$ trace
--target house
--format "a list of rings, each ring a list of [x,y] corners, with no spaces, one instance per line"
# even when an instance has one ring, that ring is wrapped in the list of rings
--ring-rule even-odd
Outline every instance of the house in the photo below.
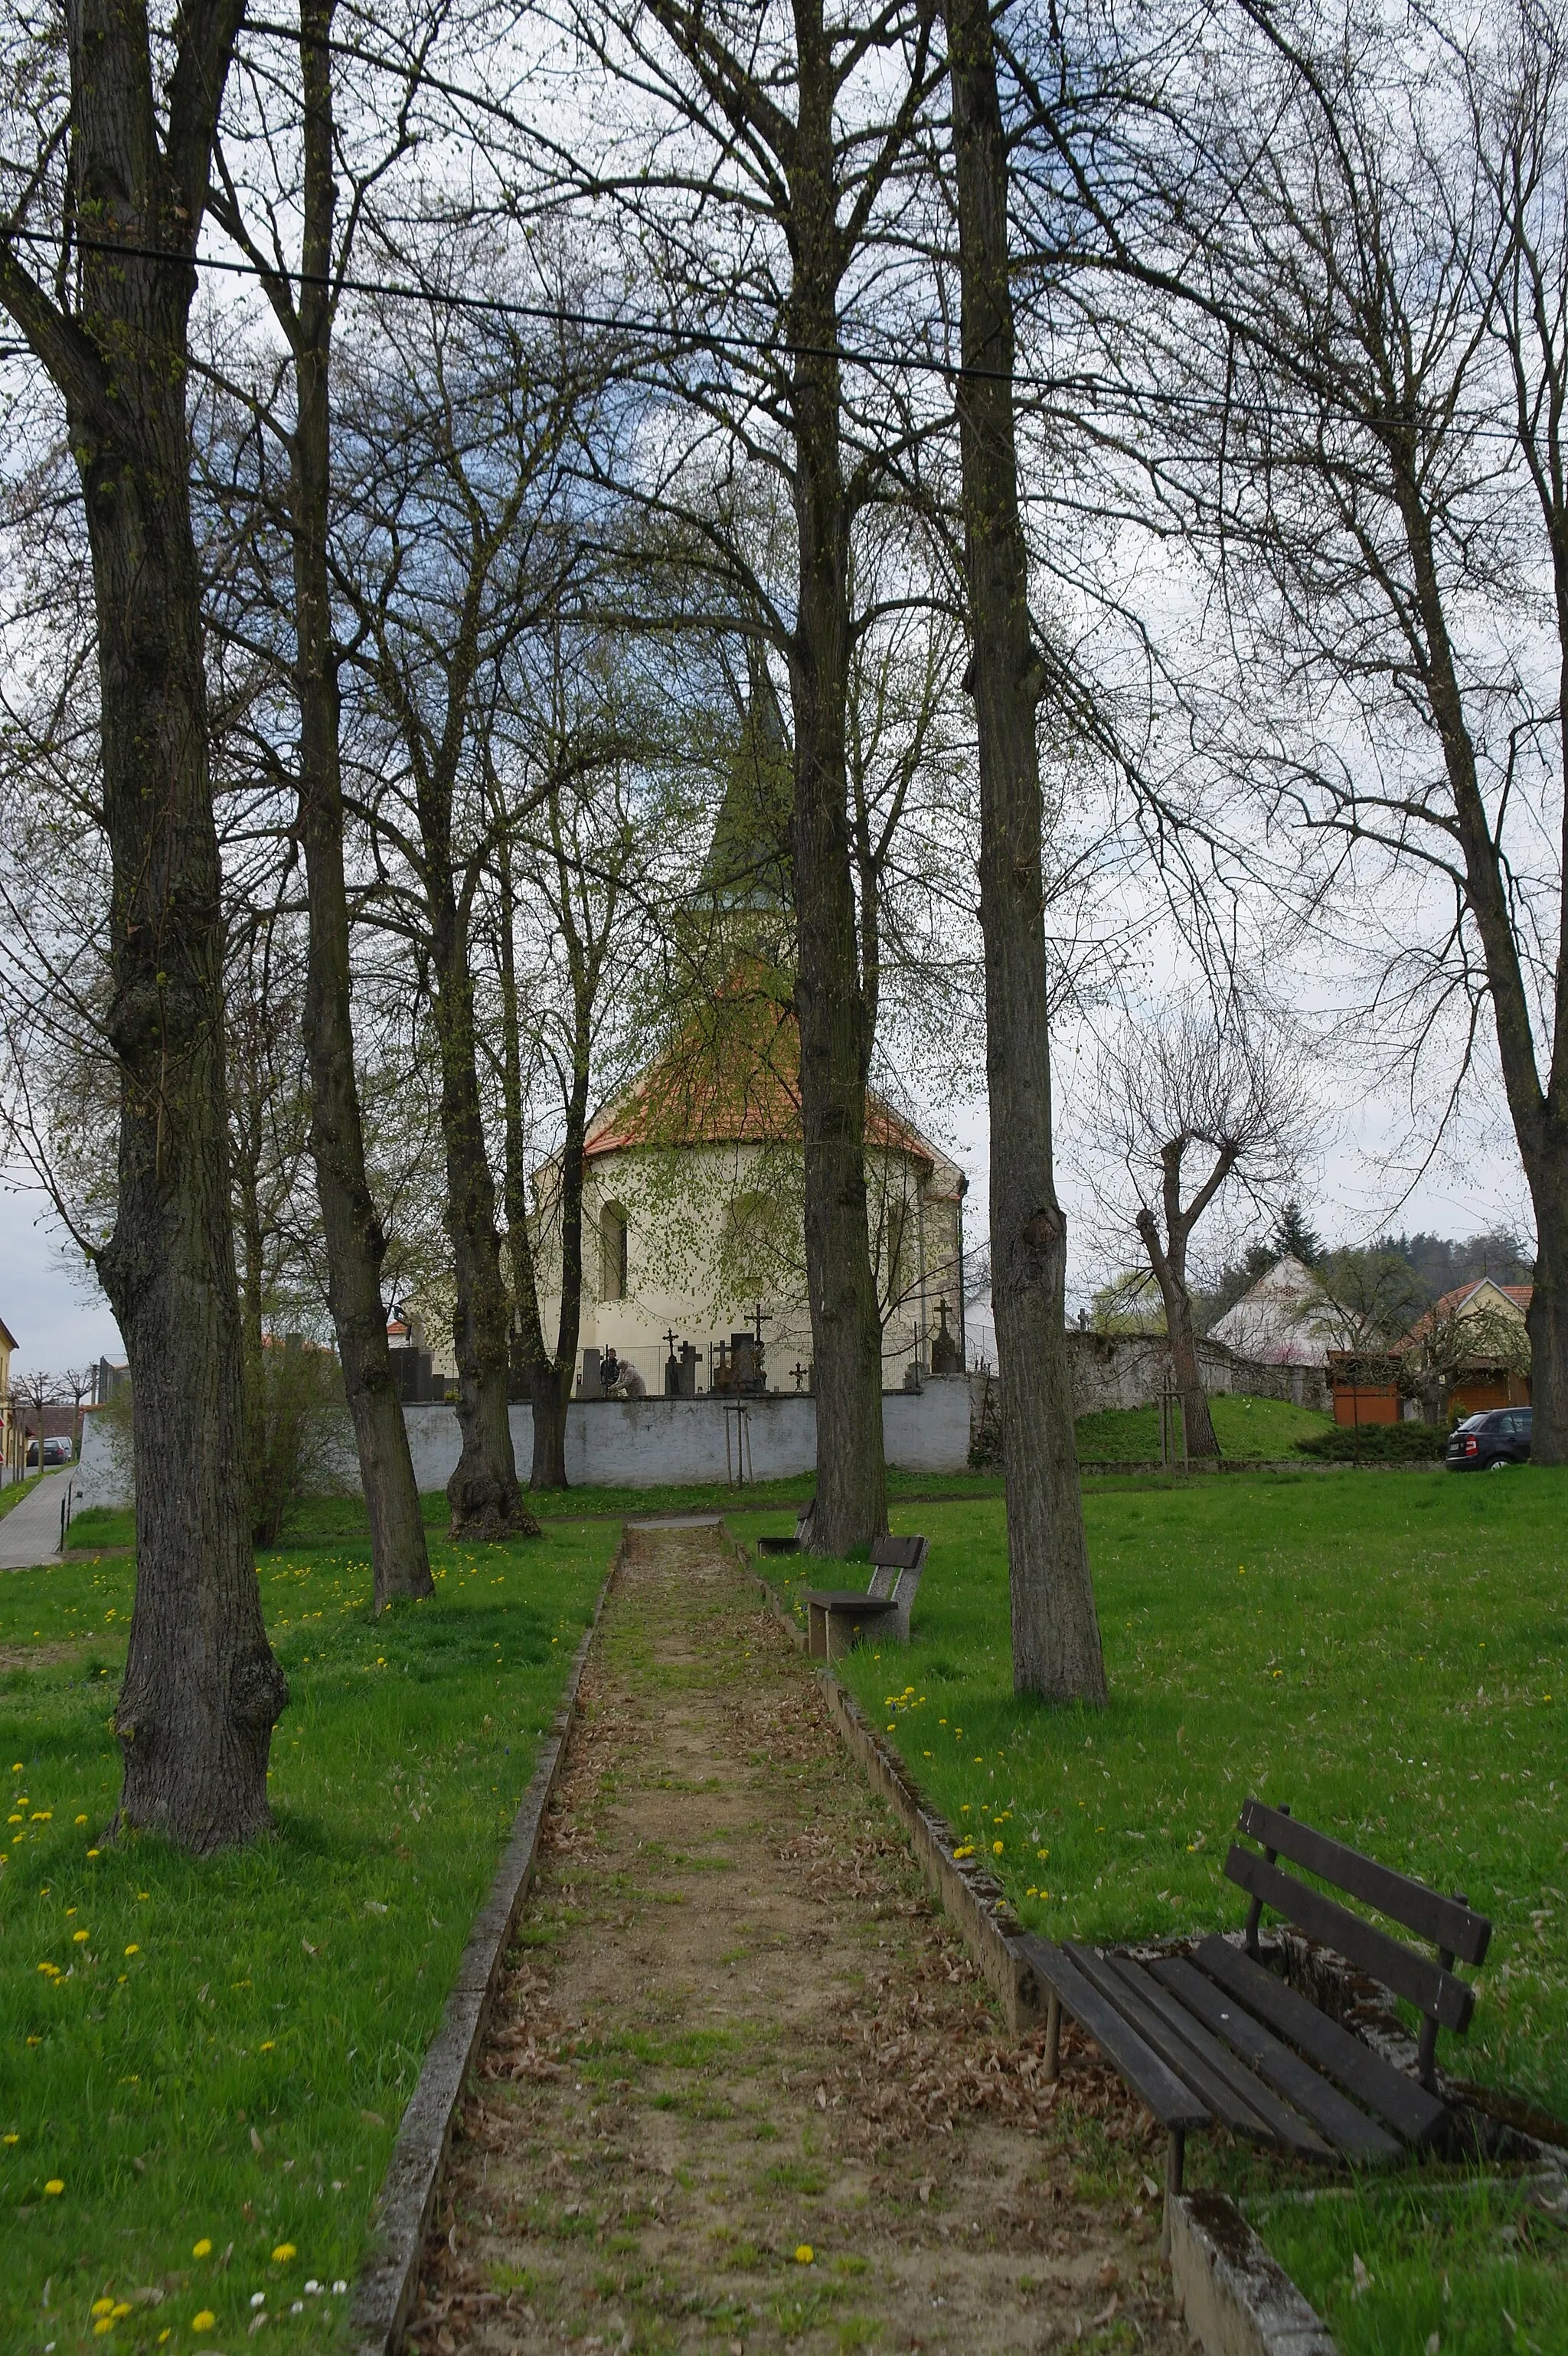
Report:
[[[0,1319],[0,1483],[18,1477],[19,1465],[14,1465],[13,1460],[16,1453],[18,1435],[15,1428],[11,1400],[11,1360],[18,1345],[4,1322]]]
[[[1398,1345],[1414,1386],[1429,1394],[1441,1419],[1531,1401],[1531,1345],[1527,1322],[1533,1287],[1504,1283],[1485,1275],[1442,1295]]]
[[[1335,1313],[1312,1271],[1299,1259],[1287,1254],[1275,1261],[1210,1329],[1210,1336],[1240,1356],[1266,1364],[1323,1366],[1328,1351],[1340,1339]]]

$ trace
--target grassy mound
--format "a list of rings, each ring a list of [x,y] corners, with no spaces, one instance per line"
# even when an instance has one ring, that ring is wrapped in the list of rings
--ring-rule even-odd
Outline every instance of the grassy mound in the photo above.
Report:
[[[1308,1441],[1333,1429],[1330,1417],[1276,1399],[1221,1394],[1210,1398],[1211,1414],[1223,1458],[1234,1461],[1281,1460],[1288,1458]],[[1097,1462],[1157,1463],[1159,1455],[1158,1410],[1154,1405],[1125,1410],[1105,1410],[1076,1419],[1075,1434],[1080,1462],[1087,1468]]]

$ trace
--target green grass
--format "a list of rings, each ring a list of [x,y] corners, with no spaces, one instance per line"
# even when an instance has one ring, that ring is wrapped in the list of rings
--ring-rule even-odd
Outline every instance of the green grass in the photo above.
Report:
[[[1463,1889],[1497,1923],[1468,2040],[1443,2039],[1445,2064],[1568,2115],[1568,1473],[1536,1467],[1488,1482],[1415,1469],[1384,1480],[1330,1469],[1088,1492],[1084,1502],[1112,1698],[1106,1711],[1053,1710],[1012,1694],[1003,1513],[999,1500],[895,1512],[894,1524],[933,1537],[911,1650],[853,1655],[842,1672],[941,1809],[986,1855],[1026,1922],[1058,1939],[1199,1932],[1240,1922],[1245,1901],[1221,1870],[1240,1801],[1255,1792],[1443,1890]],[[1346,2355],[1423,2351],[1434,2322],[1400,2321],[1398,2297],[1333,2304],[1345,2260],[1332,2203],[1295,2216],[1292,2264],[1308,2296],[1333,2308]],[[1442,2346],[1491,2347],[1496,2267],[1463,2257],[1459,2235]],[[1516,2256],[1519,2275],[1539,2272],[1528,2312],[1560,2314],[1561,2260]],[[1398,2190],[1363,2196],[1419,2272]],[[784,1559],[767,1566],[788,1591],[833,1575]],[[1264,2162],[1243,2153],[1226,2160],[1239,2189],[1273,2180]],[[1197,2143],[1194,2174],[1221,2166],[1211,2145]]]
[[[1360,2185],[1347,2198],[1322,2199],[1307,2207],[1297,2200],[1265,2198],[1247,2204],[1251,2220],[1293,2278],[1311,2286],[1312,2301],[1348,2356],[1402,2356],[1404,2350],[1426,2348],[1433,2333],[1445,2356],[1493,2356],[1501,2350],[1561,2351],[1568,2347],[1568,2231],[1532,2204],[1519,2183],[1417,2181]],[[1358,2258],[1368,2279],[1361,2284],[1355,2270]]]
[[[1301,1443],[1333,1429],[1332,1417],[1271,1398],[1225,1395],[1214,1397],[1208,1402],[1222,1457],[1233,1461],[1287,1459]],[[1075,1435],[1081,1464],[1115,1462],[1147,1463],[1159,1461],[1158,1410],[1151,1405],[1133,1409],[1105,1410],[1076,1419]]]
[[[258,1564],[269,1627],[293,1695],[273,1742],[272,1784],[277,1834],[246,1851],[196,1864],[148,1838],[109,1847],[97,1837],[116,1803],[118,1754],[106,1728],[133,1596],[130,1560],[71,1561],[0,1581],[0,1759],[11,1777],[0,1896],[0,2184],[7,2255],[0,2273],[0,2348],[236,2350],[264,2292],[270,2350],[340,2344],[348,2304],[330,2285],[353,2279],[395,2131],[611,1555],[613,1529],[577,1527],[506,1547],[435,1548],[436,1596],[373,1622],[362,1550],[279,1551]],[[70,1643],[70,1658],[27,1666],[25,1649]],[[91,2309],[103,2298],[129,2308],[98,2334]]]
[[[527,1502],[541,1524],[601,1517],[618,1521],[624,1515],[697,1512],[750,1513],[803,1505],[814,1491],[814,1476],[805,1473],[736,1488],[722,1483],[682,1485],[666,1483],[650,1487],[581,1486],[560,1492],[527,1493]],[[368,1540],[368,1529],[362,1499],[347,1496],[306,1500],[295,1510],[287,1526],[287,1542],[296,1548]],[[132,1546],[135,1537],[132,1508],[85,1508],[70,1524],[67,1554]],[[1000,1495],[1001,1473],[966,1472],[939,1474],[889,1472],[889,1494],[895,1499],[936,1492],[961,1495]],[[450,1513],[443,1491],[421,1494],[422,1518],[432,1536],[446,1529]]]
[[[29,1494],[42,1477],[42,1472],[28,1475],[21,1482],[10,1483],[0,1489],[0,1518],[4,1517]]]

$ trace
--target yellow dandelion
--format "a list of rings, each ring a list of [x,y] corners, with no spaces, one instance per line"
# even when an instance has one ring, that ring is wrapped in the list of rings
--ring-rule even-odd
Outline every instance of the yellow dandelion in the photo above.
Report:
[[[1000,1855],[1004,1852],[1004,1842],[1000,1839],[995,1839],[992,1845],[994,1854]]]
[[[274,2262],[283,2264],[293,2260],[296,2254],[296,2246],[291,2243],[284,2242],[274,2247],[272,2255]]]
[[[258,2049],[261,2053],[275,2050],[275,2040],[269,2040],[262,2042]]]
[[[192,2252],[193,2257],[203,2258],[209,2254],[213,2245],[209,2237],[202,2237],[194,2244]]]
[[[216,2320],[215,2312],[204,2308],[197,2313],[193,2319],[192,2329],[197,2331],[205,2331],[211,2329]]]
[[[113,2319],[111,2315],[102,2318],[94,2323],[93,2329],[95,2336],[103,2336],[113,2329]]]
[[[803,2243],[797,2245],[794,2254],[796,2263],[805,2265],[808,2265],[814,2263],[815,2254],[812,2244]]]
[[[86,1929],[80,1929],[72,1934],[74,1944],[83,1944],[88,1940],[90,1933]]]
[[[126,1956],[133,1956],[140,1952],[137,1943],[131,1943],[125,1946],[123,1952]]]
[[[112,2313],[114,2303],[112,2298],[105,2297],[94,2302],[90,2311],[94,2318]]]
[[[64,2192],[65,2188],[64,2179],[49,2179],[46,2183],[44,2189],[46,2195],[56,2198]]]
[[[17,2133],[7,2133],[0,2139],[5,2146],[14,2146],[20,2140]]]
[[[81,1825],[87,1823],[88,1819],[86,1814],[77,1815],[74,1821],[78,1825]]]

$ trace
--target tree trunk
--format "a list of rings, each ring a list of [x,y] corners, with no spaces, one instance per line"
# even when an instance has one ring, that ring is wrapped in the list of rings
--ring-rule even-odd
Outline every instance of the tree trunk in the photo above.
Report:
[[[160,147],[144,16],[96,0],[66,11],[72,96],[72,166],[78,215],[123,252],[80,248],[79,317],[65,318],[8,255],[0,263],[0,294],[65,396],[69,440],[84,486],[97,619],[104,819],[112,857],[110,1035],[121,1069],[117,1218],[99,1268],[128,1349],[136,1465],[137,1578],[126,1672],[113,1718],[124,1764],[115,1830],[154,1829],[198,1855],[252,1837],[271,1824],[265,1784],[272,1732],[289,1691],[268,1644],[245,1517],[241,1333],[231,1237],[225,1082],[220,864],[209,795],[200,580],[190,521],[186,337],[196,273],[171,257],[193,251],[206,201],[214,122],[240,8],[193,0],[178,21],[179,58],[169,85],[166,149]]]
[[[1198,1359],[1190,1296],[1184,1279],[1188,1229],[1168,1210],[1179,1190],[1180,1161],[1178,1153],[1173,1169],[1168,1160],[1166,1194],[1172,1236],[1163,1244],[1154,1215],[1145,1205],[1138,1213],[1136,1225],[1160,1291],[1165,1311],[1173,1386],[1181,1398],[1186,1450],[1189,1459],[1216,1459],[1220,1454]]]
[[[1550,1143],[1559,1150],[1544,1154],[1535,1169],[1526,1162],[1537,1226],[1537,1251],[1528,1324],[1531,1344],[1531,1462],[1555,1464],[1568,1462],[1568,1148],[1558,1143],[1551,1122],[1544,1124]]]
[[[302,0],[300,48],[304,93],[304,226],[302,283],[295,332],[297,412],[290,477],[296,623],[296,686],[301,715],[299,824],[305,862],[309,922],[304,1031],[311,1075],[311,1145],[325,1231],[327,1287],[369,1523],[375,1608],[433,1591],[427,1545],[407,1432],[391,1368],[380,1274],[387,1247],[367,1177],[351,1023],[349,929],[345,881],[339,744],[339,691],[327,563],[330,471],[329,380],[332,304],[325,280],[333,261],[334,181],[330,34],[334,0]]]
[[[529,1486],[536,1491],[560,1491],[568,1488],[565,1451],[570,1385],[564,1371],[547,1362],[535,1362],[529,1366],[529,1389],[533,1423],[532,1462]]]
[[[452,1537],[493,1539],[514,1535],[539,1536],[539,1525],[523,1503],[517,1474],[508,1415],[508,1300],[501,1265],[494,1186],[485,1141],[475,1056],[473,980],[455,906],[449,893],[436,908],[438,990],[434,1012],[442,1069],[441,1117],[447,1173],[447,1226],[453,1251],[454,1352],[458,1373],[457,1413],[462,1439],[460,1460],[447,1485]]]
[[[1173,1385],[1181,1398],[1187,1454],[1189,1460],[1216,1460],[1221,1453],[1203,1383],[1197,1348],[1190,1296],[1184,1283],[1161,1282],[1171,1361]]]
[[[846,744],[849,643],[848,505],[842,478],[837,292],[842,269],[842,238],[837,216],[831,63],[819,0],[805,0],[795,9],[799,80],[798,127],[790,192],[795,242],[788,330],[795,344],[794,409],[799,593],[791,657],[795,734],[793,848],[797,928],[796,1010],[800,1033],[806,1268],[813,1344],[818,1462],[813,1549],[837,1557],[867,1545],[887,1526],[881,1398],[881,1331],[871,1261],[864,1158],[866,1081],[871,1045],[859,967],[852,874]]]
[[[973,691],[976,705],[981,813],[980,905],[986,959],[993,1290],[1001,1385],[1015,1689],[1059,1701],[1104,1702],[1106,1689],[1073,1441],[1072,1380],[1064,1323],[1066,1224],[1054,1190],[1041,858],[1042,813],[1035,712],[1043,682],[1029,627],[1026,552],[1019,509],[1012,388],[1014,334],[1008,263],[1007,162],[987,0],[945,0],[958,191],[964,368],[958,396]]]

